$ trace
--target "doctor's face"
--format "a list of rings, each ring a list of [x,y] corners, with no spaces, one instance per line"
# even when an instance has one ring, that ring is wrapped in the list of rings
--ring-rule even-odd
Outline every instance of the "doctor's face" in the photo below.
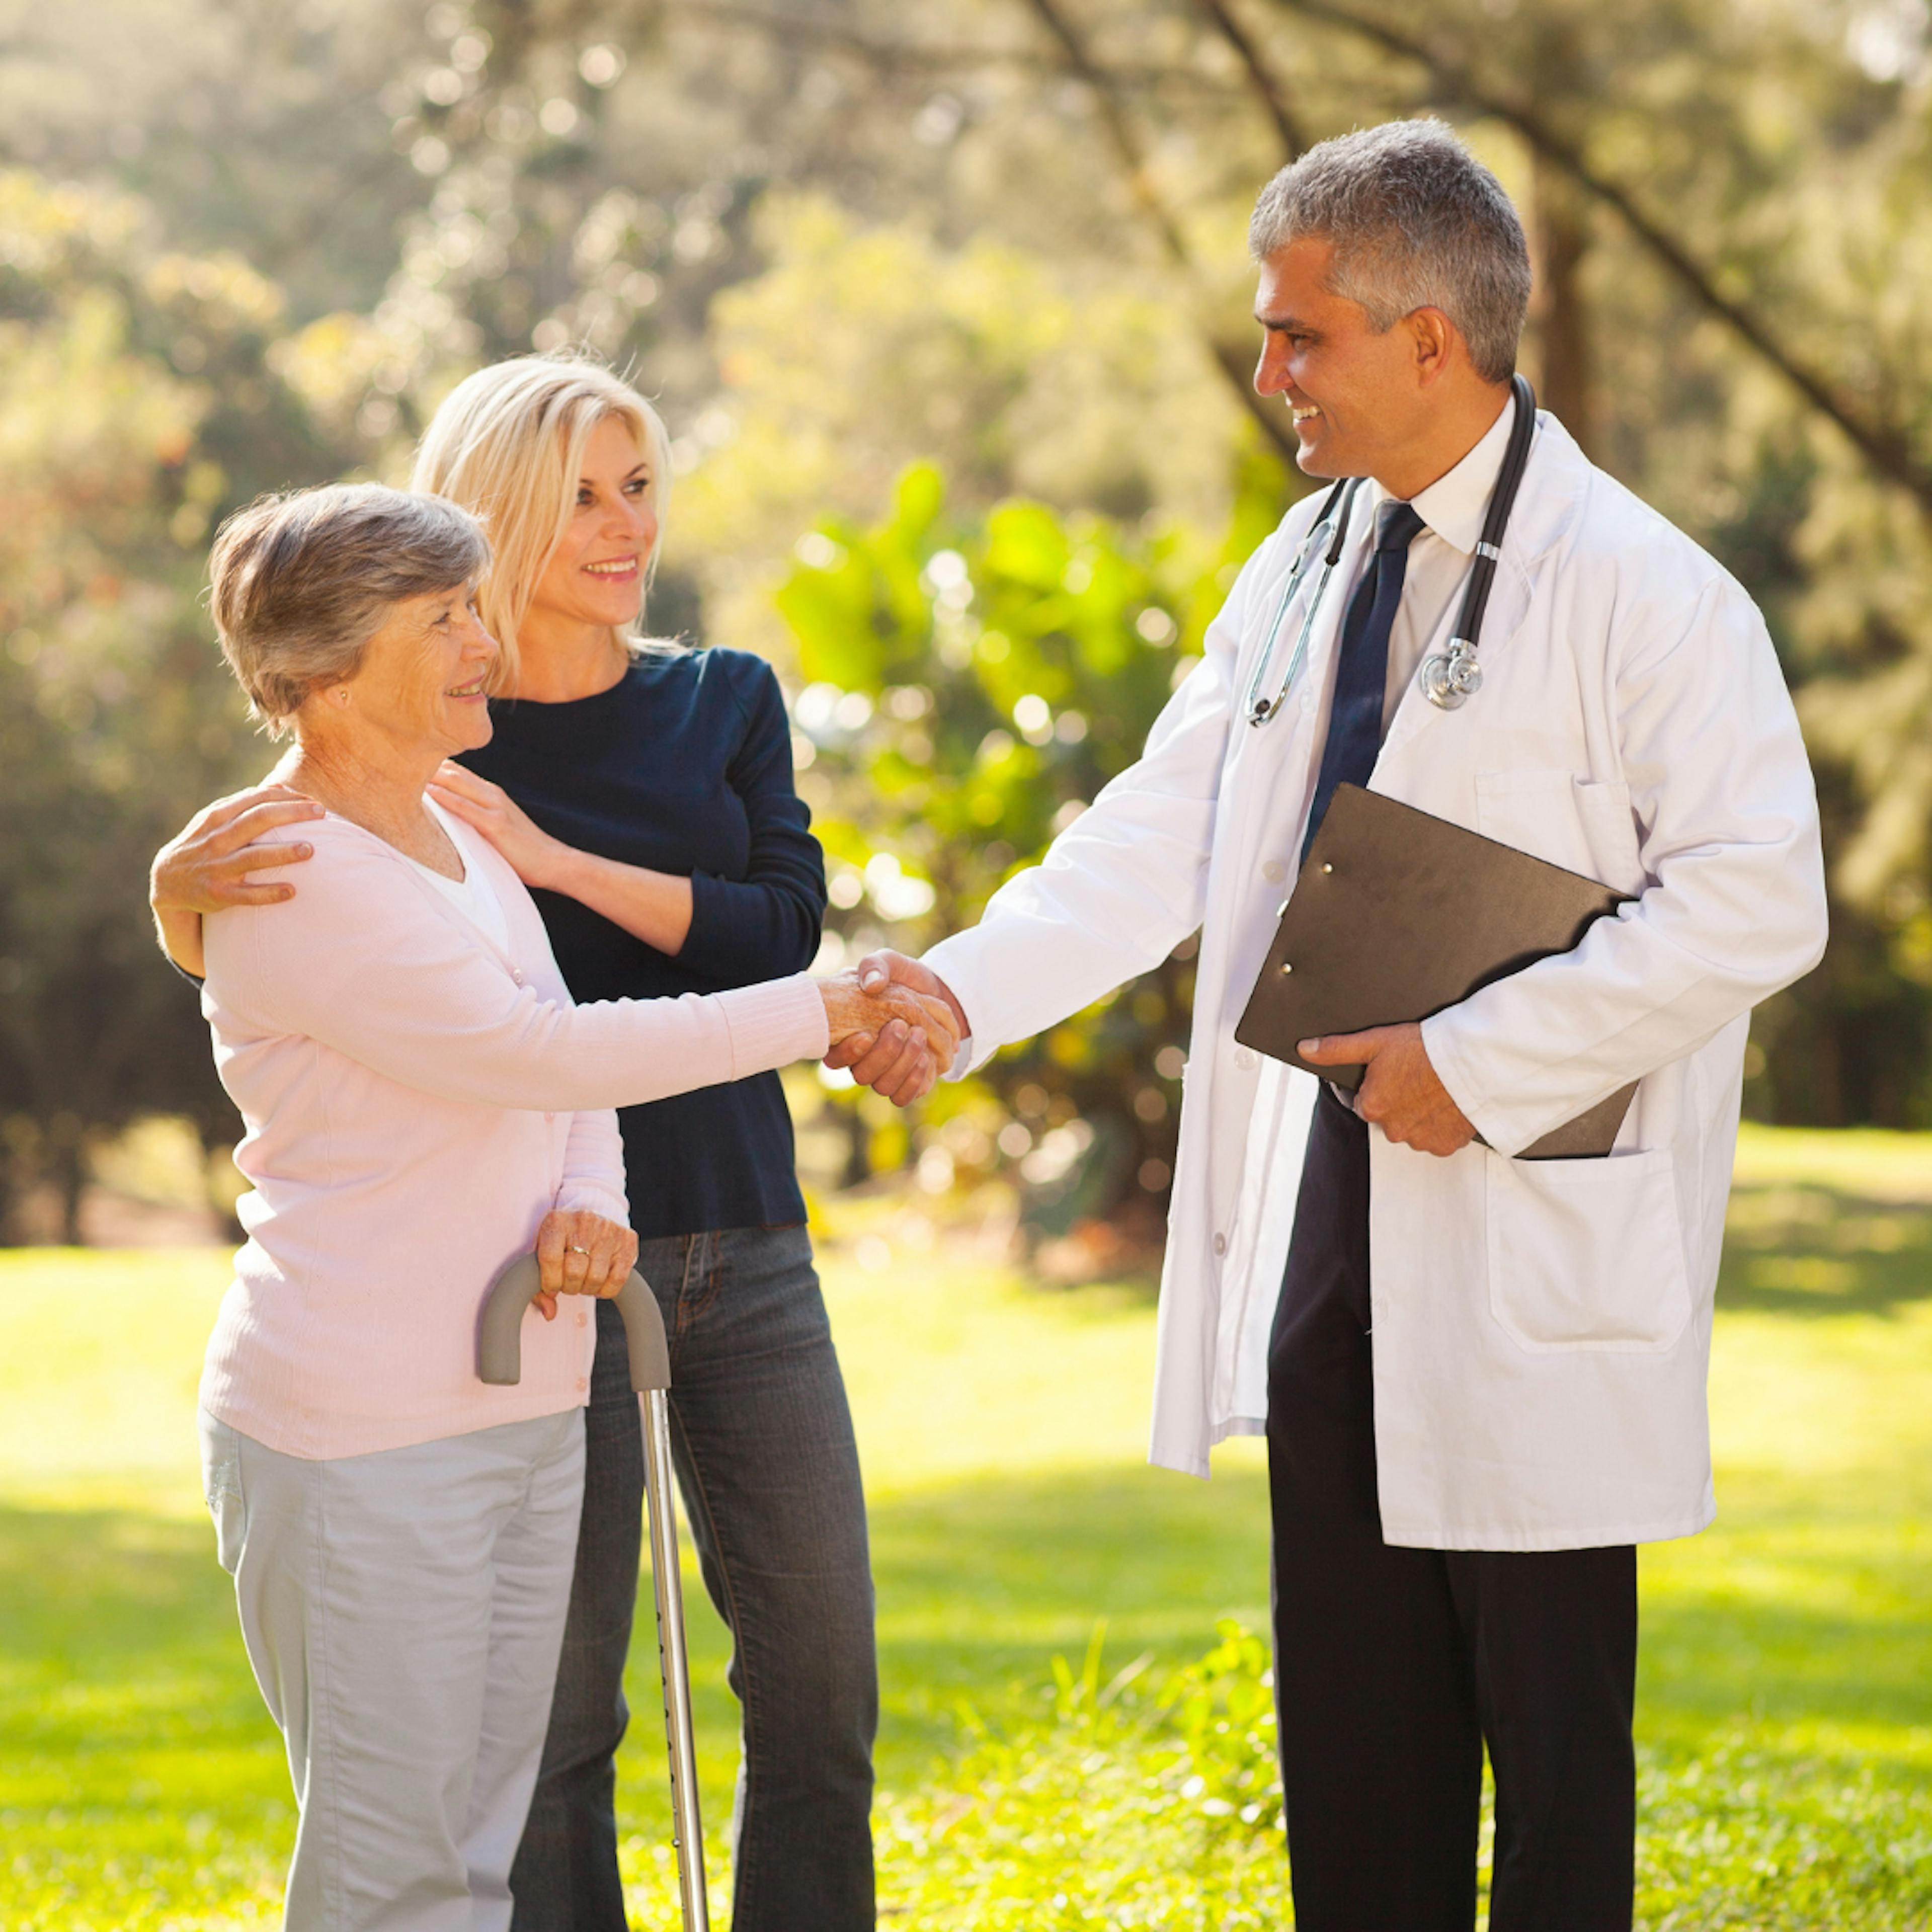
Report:
[[[1263,397],[1279,395],[1293,412],[1299,466],[1312,477],[1380,476],[1405,469],[1404,456],[1429,427],[1432,310],[1420,310],[1378,334],[1360,305],[1334,292],[1328,284],[1334,250],[1324,239],[1303,236],[1267,260],[1261,269],[1255,313],[1265,334],[1253,386]]]

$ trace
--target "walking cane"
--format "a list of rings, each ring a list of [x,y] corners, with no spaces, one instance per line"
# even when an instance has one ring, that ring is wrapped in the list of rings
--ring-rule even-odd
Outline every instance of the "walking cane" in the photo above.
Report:
[[[640,1274],[634,1270],[614,1300],[625,1323],[632,1385],[644,1399],[644,1450],[652,1567],[673,1808],[674,1840],[685,1932],[708,1932],[709,1926],[668,1424],[669,1360],[665,1330],[656,1297]],[[524,1314],[541,1286],[538,1264],[533,1253],[510,1263],[493,1284],[484,1304],[479,1334],[479,1376],[484,1383],[509,1385],[520,1380],[520,1330]]]

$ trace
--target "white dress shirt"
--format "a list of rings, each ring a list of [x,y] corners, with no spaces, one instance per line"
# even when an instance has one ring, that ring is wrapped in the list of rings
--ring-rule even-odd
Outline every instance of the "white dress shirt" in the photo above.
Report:
[[[1383,727],[1385,733],[1439,626],[1463,592],[1516,412],[1513,403],[1505,403],[1495,422],[1458,464],[1409,500],[1425,526],[1411,542],[1402,595],[1390,632]],[[1390,495],[1377,483],[1367,490],[1367,512],[1371,524]]]

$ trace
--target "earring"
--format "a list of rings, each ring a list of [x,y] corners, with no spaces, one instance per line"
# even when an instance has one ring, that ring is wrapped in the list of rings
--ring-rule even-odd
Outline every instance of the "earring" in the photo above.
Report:
[[[346,687],[339,688],[336,694],[339,705],[346,707],[351,701],[351,693]]]

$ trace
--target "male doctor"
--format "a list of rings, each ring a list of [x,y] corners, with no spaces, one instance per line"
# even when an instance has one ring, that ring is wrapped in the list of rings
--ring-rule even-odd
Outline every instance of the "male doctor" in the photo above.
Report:
[[[1474,1925],[1480,1772],[1486,1742],[1497,1788],[1493,1932],[1626,1932],[1632,1921],[1636,1544],[1696,1532],[1713,1517],[1705,1396],[1712,1309],[1750,1006],[1814,964],[1826,934],[1819,830],[1808,760],[1768,637],[1747,593],[1698,547],[1589,463],[1557,421],[1540,416],[1480,637],[1481,687],[1457,710],[1432,704],[1417,671],[1448,640],[1516,411],[1509,385],[1531,280],[1522,227],[1502,188],[1440,122],[1377,127],[1316,146],[1262,191],[1250,227],[1264,344],[1255,386],[1292,408],[1305,472],[1370,479],[1301,669],[1272,722],[1251,726],[1244,698],[1273,626],[1283,661],[1317,572],[1284,616],[1277,607],[1317,504],[1300,503],[1249,561],[1139,760],[964,932],[915,961],[876,955],[871,969],[952,997],[975,1065],[1152,966],[1197,928],[1202,935],[1160,1328],[1152,1458],[1204,1475],[1214,1442],[1264,1429],[1269,1440],[1280,1738],[1297,1926],[1304,1932],[1467,1932]],[[1368,1066],[1356,1103],[1233,1039],[1310,831],[1340,782],[1379,791],[1633,895],[1570,952],[1535,964],[1424,1022],[1316,1043],[1308,1058]],[[1609,1159],[1522,1161],[1520,1151],[1633,1080],[1638,1090]],[[884,1036],[859,1055],[858,1076],[905,1101],[930,1078],[916,1042]]]

